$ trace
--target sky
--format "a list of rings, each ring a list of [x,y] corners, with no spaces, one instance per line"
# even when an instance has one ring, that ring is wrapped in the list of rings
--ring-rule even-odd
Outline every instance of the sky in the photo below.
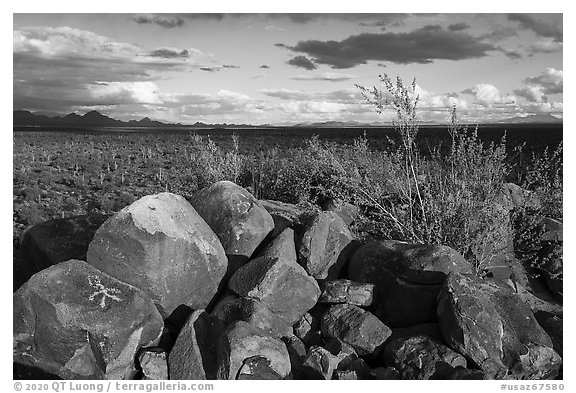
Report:
[[[357,13],[307,14],[13,14],[13,108],[49,114],[85,113],[94,110],[121,120],[148,118],[169,122],[235,123],[284,125],[327,121],[388,122],[396,115],[389,109],[380,114],[362,98],[359,86],[383,88],[378,75],[401,78],[407,86],[416,78],[415,94],[419,97],[419,118],[424,121],[447,122],[454,105],[462,120],[468,122],[488,122],[519,116],[548,113],[563,118],[563,14],[449,14],[445,13],[395,14]]]

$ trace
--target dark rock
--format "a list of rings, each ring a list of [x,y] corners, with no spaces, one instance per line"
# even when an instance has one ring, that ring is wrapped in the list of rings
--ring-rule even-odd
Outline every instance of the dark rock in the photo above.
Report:
[[[20,242],[20,249],[22,253],[21,263],[26,266],[15,266],[19,273],[19,281],[14,289],[26,282],[32,275],[39,271],[55,264],[73,259],[86,260],[86,255],[89,244],[92,240],[96,231],[109,216],[98,214],[90,214],[46,221],[26,228],[22,234]]]
[[[366,283],[358,283],[345,279],[339,279],[341,280],[328,281],[324,281],[321,286],[322,292],[318,302],[323,303],[333,304],[346,303],[366,307],[370,306],[373,300],[374,284]]]
[[[250,358],[245,359],[243,363],[238,372],[238,377],[235,379],[242,380],[275,380],[284,379],[270,366],[270,360],[264,357],[260,356],[255,356]]]
[[[289,354],[291,367],[291,373],[294,379],[303,379],[304,375],[303,376],[302,366],[306,358],[307,354],[307,350],[305,344],[297,336],[293,335],[289,337],[283,337],[282,339],[285,344]]]
[[[360,210],[358,207],[350,203],[341,200],[335,199],[329,199],[321,205],[322,210],[327,211],[331,211],[339,215],[346,225],[350,225],[355,221],[359,214]]]
[[[269,368],[279,375],[280,378],[285,378],[290,374],[291,368],[289,354],[286,347],[282,341],[269,335],[269,333],[243,321],[239,321],[227,328],[224,333],[219,338],[217,343],[218,363],[217,379],[230,380],[237,379],[240,370],[243,366],[246,359],[258,356],[265,358],[270,362]]]
[[[543,246],[541,250],[541,263],[539,267],[543,274],[544,280],[551,293],[556,297],[561,300],[563,299],[563,247],[562,243],[551,243]]]
[[[535,317],[540,326],[541,326],[552,340],[554,350],[563,358],[563,319],[562,315],[559,315],[548,312],[543,311],[539,311],[534,314]]]
[[[162,332],[163,321],[152,301],[145,293],[100,271],[83,261],[71,260],[50,267],[36,274],[13,295],[13,359],[15,363],[37,368],[65,379],[130,379],[135,373],[135,357],[140,348],[156,345]]]
[[[561,364],[561,357],[553,350],[551,339],[538,324],[529,308],[509,286],[498,280],[483,280],[476,277],[457,274],[450,274],[439,296],[438,315],[442,334],[449,346],[461,353],[474,362],[489,378],[530,379],[543,379],[555,377]]]
[[[366,380],[371,378],[371,369],[362,358],[357,358],[350,363],[344,370],[335,370],[333,377],[338,380]]]
[[[563,242],[563,223],[557,220],[551,219],[553,218],[543,217],[540,222],[538,226],[539,231],[542,233],[541,238],[542,241],[555,242]]]
[[[351,233],[344,221],[335,212],[321,212],[310,218],[299,233],[297,244],[298,262],[305,268],[308,273],[317,279],[337,279],[342,266],[348,261],[351,250],[351,242],[353,238]]]
[[[290,325],[295,322],[305,313],[314,306],[320,294],[318,284],[296,261],[296,254],[294,246],[294,233],[292,229],[286,229],[271,242],[256,258],[237,270],[229,281],[229,287],[238,295],[256,299],[261,302]]]
[[[422,335],[405,338],[400,338],[387,343],[384,349],[384,357],[386,365],[395,367],[400,373],[402,379],[417,380],[427,380],[437,371],[437,364],[447,364],[453,367],[461,366],[465,368],[467,364],[464,357],[427,336]]]
[[[401,379],[400,374],[394,367],[379,367],[371,370],[371,375],[372,379],[379,380],[399,380]]]
[[[220,240],[230,263],[228,276],[247,261],[266,237],[274,228],[274,221],[270,215],[253,195],[243,188],[229,181],[219,181],[200,191],[194,196],[191,202],[195,209],[214,231]]]
[[[322,339],[320,329],[321,320],[317,317],[310,314],[311,313],[305,313],[293,326],[293,331],[295,335],[305,343],[308,347],[313,345],[320,346],[322,345]]]
[[[141,351],[138,357],[139,364],[142,370],[144,380],[168,380],[168,371],[167,356],[165,351],[159,348],[148,348]]]
[[[207,306],[215,295],[227,268],[227,260],[222,247],[215,234],[184,198],[170,193],[161,193],[143,197],[117,213],[109,219],[97,230],[88,250],[88,262],[99,269],[146,292],[154,301],[164,318],[168,317],[179,305],[186,305],[194,309],[201,309]]]
[[[344,342],[337,338],[332,337],[325,343],[323,347],[336,357],[336,370],[344,369],[348,368],[358,357],[358,356],[354,349],[348,344]]]
[[[292,335],[292,329],[291,322],[272,311],[263,303],[258,300],[244,297],[238,298],[234,296],[222,300],[222,302],[218,303],[212,313],[212,315],[220,320],[225,328],[237,321],[245,321],[259,328],[269,332],[271,335],[279,337]]]
[[[390,342],[400,338],[408,338],[416,336],[420,336],[424,335],[442,344],[444,343],[439,323],[423,323],[403,328],[392,328],[392,334],[388,340]]]
[[[328,380],[332,379],[334,371],[335,371],[338,363],[337,357],[335,356],[326,349],[318,346],[312,346],[309,350],[306,358],[302,366],[302,370],[306,379],[319,379]]]
[[[480,370],[474,369],[469,369],[462,366],[458,366],[454,367],[446,363],[436,363],[436,372],[428,379],[433,380],[484,380],[488,379],[484,373]]]
[[[541,207],[541,202],[534,192],[526,190],[515,184],[511,183],[504,183],[495,199],[495,202],[509,210],[512,210],[516,208],[524,209],[528,208],[537,209]]]
[[[216,379],[217,363],[216,343],[219,336],[223,330],[219,321],[209,315],[203,310],[197,310],[190,317],[180,332],[172,349],[169,355],[168,361],[170,372],[170,379],[185,380],[197,380]]]
[[[271,234],[272,239],[288,228],[295,229],[303,225],[316,212],[312,208],[308,208],[292,204],[269,200],[259,200],[260,203],[272,217],[274,222],[274,229]]]
[[[474,269],[460,254],[450,247],[434,245],[424,245],[412,244],[396,241],[372,241],[362,246],[352,255],[348,269],[348,278],[354,281],[375,284],[374,313],[386,324],[396,327],[405,327],[420,323],[436,321],[437,296],[447,274],[451,272],[471,273]]]
[[[372,314],[356,306],[348,304],[339,304],[331,307],[327,310],[322,319],[321,326],[322,335],[327,338],[334,337],[339,339],[351,345],[360,356],[376,356],[382,348],[384,343],[391,334],[391,330]]]

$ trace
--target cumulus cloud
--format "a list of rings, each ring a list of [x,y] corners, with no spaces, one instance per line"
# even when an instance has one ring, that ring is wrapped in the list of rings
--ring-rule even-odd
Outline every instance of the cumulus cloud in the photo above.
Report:
[[[552,68],[547,68],[545,71],[536,76],[526,78],[523,82],[525,86],[515,90],[516,94],[524,98],[530,102],[537,103],[541,103],[549,101],[548,95],[557,94],[563,94],[563,71]]]
[[[175,48],[159,48],[150,52],[150,56],[154,57],[167,58],[189,58],[192,54],[188,49],[184,49],[180,50]],[[201,54],[201,52],[194,49],[193,52],[197,55]]]
[[[457,23],[451,24],[448,26],[448,30],[453,31],[460,31],[465,30],[470,28],[470,26],[466,23],[460,22],[462,23]]]
[[[503,96],[500,92],[498,88],[493,85],[489,84],[482,83],[474,86],[474,87],[465,90],[461,93],[473,95],[476,103],[482,106],[491,107],[497,104],[513,104],[515,101],[513,96],[509,95]]]
[[[317,64],[326,64],[335,69],[342,69],[351,68],[357,65],[366,63],[371,60],[382,61],[388,61],[400,64],[419,63],[423,64],[432,62],[436,60],[458,60],[485,57],[489,51],[496,50],[495,46],[480,41],[466,32],[460,31],[449,31],[438,25],[430,25],[405,33],[385,33],[379,34],[365,33],[351,36],[341,41],[329,40],[331,41],[311,40],[301,41],[293,46],[281,45],[295,52],[305,53]]]
[[[508,14],[507,16],[508,20],[518,22],[521,27],[528,30],[531,30],[539,36],[552,38],[556,42],[563,42],[563,29],[562,14],[539,14],[535,16],[528,14]]]
[[[159,104],[162,102],[159,96],[159,90],[156,84],[152,82],[100,82],[88,86],[89,93],[97,100],[109,103],[110,105],[117,104],[135,103],[144,104]]]
[[[308,81],[329,81],[334,82],[347,81],[356,78],[356,75],[337,73],[331,73],[327,73],[308,75],[298,75],[292,76],[289,78],[293,80]]]
[[[287,61],[287,64],[302,68],[309,70],[313,70],[317,68],[317,65],[311,60],[305,56],[303,56],[299,55]]]
[[[563,50],[563,43],[552,40],[541,40],[532,44],[528,47],[528,51],[531,56],[537,53],[543,53],[547,54],[551,53],[560,52]]]

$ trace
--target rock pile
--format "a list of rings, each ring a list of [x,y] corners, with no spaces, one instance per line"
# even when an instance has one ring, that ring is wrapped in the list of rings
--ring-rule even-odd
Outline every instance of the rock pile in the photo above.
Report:
[[[14,378],[125,379],[554,379],[562,369],[562,307],[552,299],[525,302],[530,297],[499,277],[479,278],[470,263],[451,247],[378,240],[359,243],[349,229],[359,209],[338,200],[323,204],[325,210],[257,199],[234,183],[221,181],[197,193],[190,201],[168,192],[144,197],[108,218],[80,217],[60,220],[57,240],[50,236],[51,221],[26,230],[26,255],[27,281],[13,295]],[[560,262],[546,278],[549,287],[558,289],[562,279]],[[543,220],[552,241],[558,242],[558,224]],[[513,188],[502,199],[517,204]],[[67,245],[59,252],[53,247],[58,243]]]

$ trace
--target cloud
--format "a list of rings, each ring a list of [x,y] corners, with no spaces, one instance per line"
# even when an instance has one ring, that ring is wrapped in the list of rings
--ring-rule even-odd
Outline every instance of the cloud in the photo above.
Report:
[[[528,47],[528,51],[531,56],[537,53],[543,53],[547,54],[551,53],[560,52],[563,50],[563,45],[561,42],[557,42],[552,40],[541,40],[532,44]]]
[[[545,94],[554,94],[563,93],[563,70],[557,70],[554,68],[548,68],[543,72],[540,75],[526,78],[524,82],[530,85],[534,85],[538,86],[542,88]]]
[[[289,64],[297,67],[304,68],[308,70],[313,70],[317,68],[317,65],[311,60],[305,56],[303,56],[299,55],[287,61],[287,64]]]
[[[258,68],[264,69],[268,69],[271,67],[267,65],[262,65]]]
[[[240,67],[236,65],[226,64],[223,64],[219,65],[203,66],[199,67],[200,70],[210,72],[217,72],[222,70],[223,69],[235,69],[240,68]]]
[[[535,17],[529,14],[508,14],[507,16],[508,20],[518,22],[522,28],[533,31],[533,32],[542,37],[548,37],[554,39],[555,42],[563,42],[563,37],[562,14],[539,14]]]
[[[154,50],[150,52],[150,56],[154,57],[169,58],[187,58],[191,56],[191,52],[185,48],[181,50],[173,48],[160,48]],[[200,54],[200,51],[193,50],[196,54]]]
[[[460,22],[462,23],[457,23],[451,24],[448,26],[448,30],[453,31],[460,31],[465,30],[470,28],[470,26],[466,23]]]
[[[159,14],[155,14],[151,15],[137,15],[132,17],[132,20],[139,24],[154,24],[165,28],[170,29],[183,26],[185,22],[183,18],[179,16],[175,15],[165,14],[167,15]]]
[[[313,40],[301,41],[294,46],[288,46],[281,44],[276,46],[284,46],[293,51],[307,54],[315,63],[326,64],[336,69],[342,69],[351,68],[360,64],[366,64],[369,60],[388,61],[399,64],[421,63],[420,64],[430,63],[436,60],[457,60],[477,58],[487,56],[488,51],[497,50],[495,46],[482,42],[466,32],[444,30],[440,25],[430,25],[407,33],[385,33],[379,34],[365,33],[351,36],[341,41],[332,40],[328,41]]]
[[[159,96],[159,90],[156,84],[152,82],[109,82],[107,83],[98,83],[88,86],[88,90],[94,99],[98,101],[106,102],[110,105],[117,104],[135,103],[146,104],[159,104],[162,102]]]
[[[482,106],[491,107],[497,104],[512,104],[515,102],[514,97],[510,95],[502,96],[498,88],[490,84],[480,83],[471,88],[465,90],[461,93],[473,95],[476,103]]]
[[[293,80],[308,81],[329,81],[334,82],[347,81],[356,78],[356,76],[351,74],[331,73],[321,73],[323,74],[307,75],[298,75],[292,76],[289,78]]]
[[[526,78],[523,82],[525,86],[519,88],[514,91],[517,95],[524,98],[531,103],[542,103],[550,101],[548,95],[557,94],[563,94],[563,71],[552,68],[547,68],[547,70],[536,76]]]

